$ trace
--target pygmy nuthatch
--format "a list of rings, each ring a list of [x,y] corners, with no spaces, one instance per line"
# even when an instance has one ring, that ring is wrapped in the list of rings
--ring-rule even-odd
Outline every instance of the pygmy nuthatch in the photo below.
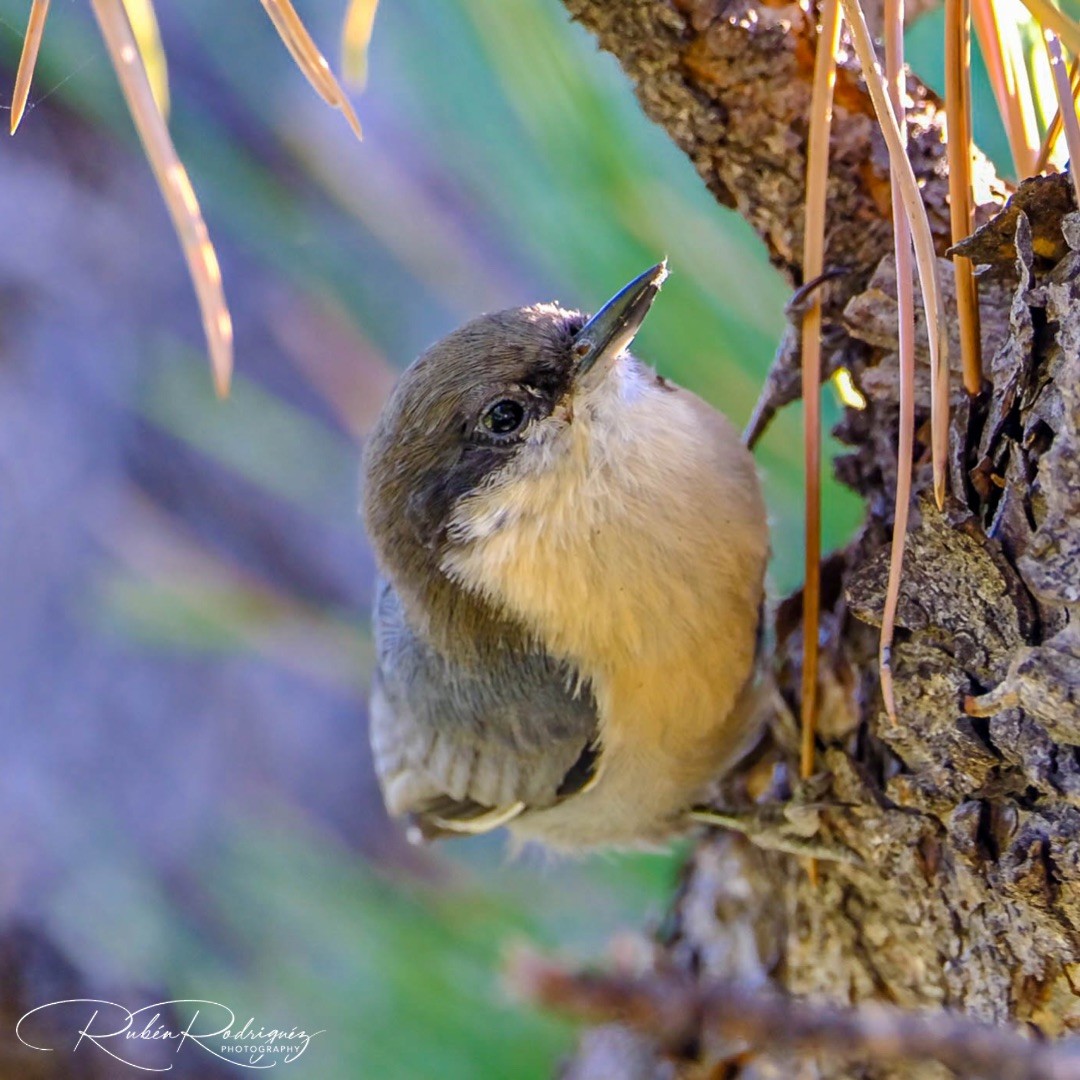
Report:
[[[745,746],[748,710],[737,707],[751,674],[768,547],[766,513],[752,459],[726,419],[701,399],[658,376],[627,351],[668,272],[662,263],[633,280],[590,319],[549,303],[477,317],[429,349],[402,375],[365,449],[364,513],[381,574],[374,617],[378,664],[370,710],[375,761],[388,810],[411,818],[416,836],[479,833],[507,824],[516,836],[564,849],[657,842],[682,826],[688,807]]]

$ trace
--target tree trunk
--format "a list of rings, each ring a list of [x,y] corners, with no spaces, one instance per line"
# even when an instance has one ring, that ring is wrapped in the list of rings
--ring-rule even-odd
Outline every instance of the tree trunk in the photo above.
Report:
[[[726,832],[698,846],[657,950],[657,966],[706,980],[731,978],[846,1004],[877,1000],[915,1009],[946,1007],[995,1023],[1025,1024],[1051,1038],[1080,1027],[1080,637],[1080,221],[1065,177],[1030,181],[965,250],[989,269],[980,280],[986,390],[971,401],[954,381],[949,503],[940,513],[929,499],[928,439],[916,438],[914,526],[909,534],[894,659],[899,721],[890,725],[881,705],[876,655],[895,493],[897,417],[895,298],[887,157],[862,80],[849,59],[839,66],[833,134],[826,263],[852,271],[827,288],[826,368],[845,365],[868,400],[864,411],[849,410],[838,432],[852,452],[838,462],[838,476],[866,498],[867,523],[850,547],[824,564],[818,765],[831,776],[821,834],[852,861],[819,861],[816,888],[800,859],[763,851]],[[772,0],[564,0],[566,6],[624,66],[643,108],[688,155],[719,203],[736,208],[759,232],[775,264],[798,285],[807,122],[816,31],[802,7]],[[811,1065],[767,1053],[717,1069],[727,1050],[705,1031],[674,1057],[626,1030],[605,1027],[588,1034],[567,1076],[949,1076],[942,1066],[923,1064],[904,1070],[828,1058]],[[795,761],[791,717],[798,714],[801,648],[798,595],[775,611],[773,670],[783,698],[768,741],[748,767],[725,784],[724,803],[746,797]],[[942,255],[949,241],[942,110],[933,94],[911,79],[912,158]],[[980,163],[981,221],[989,220],[1004,203],[988,164]],[[928,399],[920,388],[918,424],[926,420]]]

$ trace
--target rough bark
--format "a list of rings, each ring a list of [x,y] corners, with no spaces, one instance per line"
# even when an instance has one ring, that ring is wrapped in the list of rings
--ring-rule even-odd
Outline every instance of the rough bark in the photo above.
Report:
[[[951,500],[941,513],[928,500],[927,445],[917,438],[915,523],[909,536],[894,663],[900,720],[891,726],[881,709],[876,658],[896,476],[895,292],[886,157],[861,80],[848,59],[838,77],[826,262],[853,270],[829,290],[829,363],[846,363],[867,397],[866,410],[849,412],[838,432],[852,452],[838,462],[838,475],[866,498],[867,522],[854,544],[825,564],[819,763],[831,776],[820,832],[853,860],[821,863],[815,888],[800,861],[719,833],[699,844],[656,948],[655,966],[851,1004],[880,999],[912,1009],[946,1007],[1055,1038],[1080,1027],[1080,639],[1080,219],[1062,177],[1029,182],[965,250],[988,269],[981,282],[986,388],[977,401],[955,391],[950,453]],[[776,264],[798,284],[806,128],[815,30],[803,7],[756,0],[564,0],[566,5],[622,63],[645,110],[688,155],[719,202],[736,208],[757,229]],[[832,1058],[806,1064],[766,1052],[716,1069],[732,1049],[705,1031],[674,1051],[620,1029],[604,1028],[587,1037],[567,1076],[928,1077],[954,1075],[940,1066],[884,1067]],[[726,804],[782,789],[795,757],[791,729],[798,707],[801,644],[797,595],[776,609],[773,666],[783,702],[758,757],[720,793]],[[944,255],[947,212],[942,113],[934,96],[912,80],[913,163]],[[985,222],[1003,202],[984,164]]]

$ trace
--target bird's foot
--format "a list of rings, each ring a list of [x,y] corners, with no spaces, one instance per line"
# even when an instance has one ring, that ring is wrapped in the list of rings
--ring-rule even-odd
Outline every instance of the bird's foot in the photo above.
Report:
[[[690,819],[696,822],[737,831],[760,848],[829,861],[853,864],[861,861],[856,853],[840,842],[823,837],[821,817],[823,811],[847,809],[847,805],[822,799],[832,779],[828,774],[819,774],[797,783],[789,799],[762,803],[743,809],[696,807],[690,811]]]
[[[743,433],[743,443],[752,450],[780,408],[798,399],[801,394],[801,347],[803,318],[816,293],[827,283],[850,272],[847,268],[833,267],[806,283],[794,292],[785,305],[786,328],[749,421]]]

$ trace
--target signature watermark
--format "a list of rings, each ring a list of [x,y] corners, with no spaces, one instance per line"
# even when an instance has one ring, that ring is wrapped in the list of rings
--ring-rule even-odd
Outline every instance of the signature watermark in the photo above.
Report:
[[[72,998],[40,1005],[23,1015],[16,1024],[15,1034],[26,1047],[43,1052],[62,1050],[100,1052],[124,1064],[143,1072],[168,1072],[174,1065],[161,1063],[167,1055],[188,1048],[192,1053],[205,1052],[222,1061],[248,1069],[268,1069],[296,1062],[307,1050],[312,1040],[325,1030],[311,1031],[295,1027],[269,1027],[256,1023],[254,1016],[239,1024],[235,1013],[226,1005],[209,1000],[181,999],[162,1001],[133,1010],[104,999]],[[66,1048],[60,1040],[71,1040]]]

